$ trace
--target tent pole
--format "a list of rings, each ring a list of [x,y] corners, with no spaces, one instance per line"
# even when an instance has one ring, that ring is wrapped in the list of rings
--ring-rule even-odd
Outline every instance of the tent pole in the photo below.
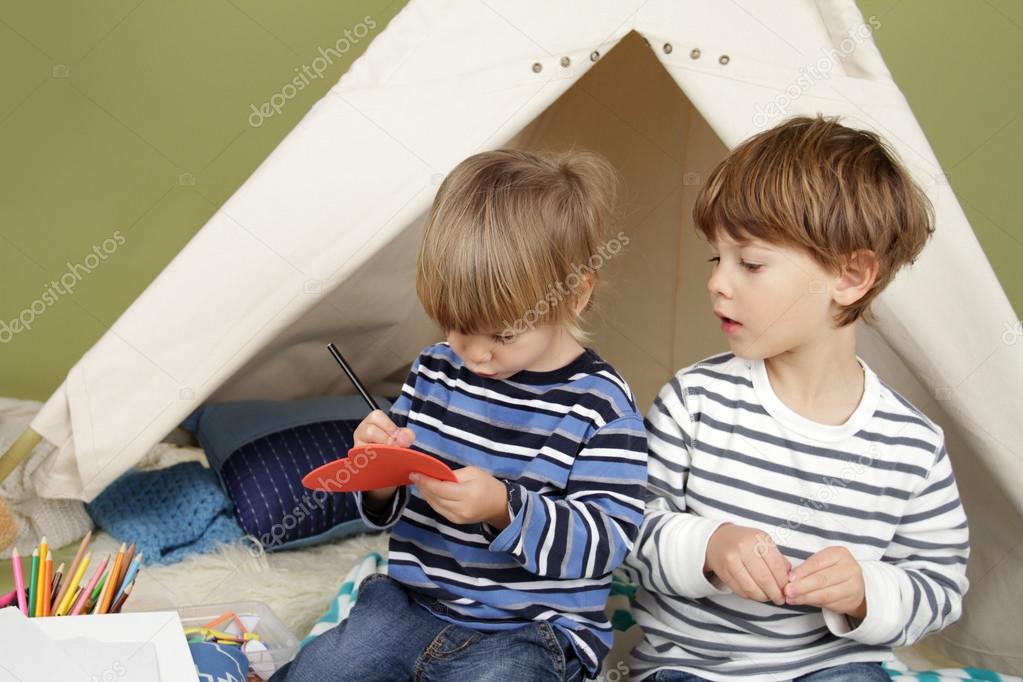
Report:
[[[27,458],[37,444],[41,441],[42,437],[30,427],[26,427],[24,431],[0,458],[0,483],[2,483],[13,470]]]

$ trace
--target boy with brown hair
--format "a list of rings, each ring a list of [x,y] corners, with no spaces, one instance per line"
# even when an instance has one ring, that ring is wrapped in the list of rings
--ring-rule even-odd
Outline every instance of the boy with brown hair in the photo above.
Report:
[[[646,634],[629,663],[633,680],[888,680],[879,662],[892,658],[891,647],[906,646],[958,619],[967,585],[968,529],[941,429],[883,382],[856,355],[855,323],[902,266],[913,263],[933,230],[928,200],[879,137],[821,117],[792,119],[741,144],[711,173],[694,206],[695,223],[714,251],[707,290],[731,350],[680,370],[662,390],[648,414],[649,476],[646,517],[627,567],[639,584],[635,618]]]

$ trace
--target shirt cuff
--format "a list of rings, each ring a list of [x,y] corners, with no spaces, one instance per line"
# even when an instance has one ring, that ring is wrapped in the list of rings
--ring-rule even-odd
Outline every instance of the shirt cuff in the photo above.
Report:
[[[390,503],[385,505],[382,509],[375,511],[368,509],[365,502],[363,491],[356,491],[355,495],[358,509],[363,522],[372,530],[385,530],[397,523],[406,504],[408,495],[407,486],[399,486]]]
[[[505,528],[492,539],[489,547],[490,551],[512,551],[517,544],[525,524],[525,501],[528,491],[520,484],[510,481],[503,481],[508,493],[508,507],[510,522]],[[491,527],[483,523],[485,535]]]
[[[867,609],[865,619],[855,625],[845,614],[823,609],[824,620],[828,628],[834,635],[871,645],[885,645],[897,638],[902,631],[903,626],[900,576],[901,570],[882,561],[860,561],[863,576]]]
[[[679,595],[694,599],[730,593],[730,589],[718,581],[721,586],[715,585],[704,571],[708,543],[715,530],[728,521],[686,515],[687,518],[672,519],[662,531],[661,540],[656,550],[662,558],[663,571],[669,584],[675,586]],[[672,556],[674,560],[663,561]]]

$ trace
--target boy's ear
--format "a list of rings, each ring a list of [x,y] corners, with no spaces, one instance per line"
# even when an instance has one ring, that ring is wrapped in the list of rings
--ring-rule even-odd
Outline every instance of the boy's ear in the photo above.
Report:
[[[834,289],[833,298],[836,303],[842,306],[848,306],[860,300],[873,287],[876,280],[879,268],[879,261],[874,251],[863,249],[843,258],[841,268]]]
[[[594,289],[594,279],[593,275],[588,273],[581,278],[581,281],[575,289],[574,294],[573,306],[576,316],[580,315],[586,308],[592,296]]]

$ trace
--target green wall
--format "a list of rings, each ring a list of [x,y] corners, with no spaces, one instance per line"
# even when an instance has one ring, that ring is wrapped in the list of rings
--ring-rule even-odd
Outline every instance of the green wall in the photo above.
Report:
[[[105,0],[91,3],[65,2],[58,4],[0,2],[0,197],[0,396],[45,399],[60,383],[66,372],[269,153],[402,6],[402,1],[280,3],[271,1],[177,2]],[[1023,156],[1023,59],[1017,51],[1023,37],[1023,4],[1015,1],[861,0],[863,13],[880,18],[876,39],[921,122],[1017,310],[1023,309],[1023,276],[1016,267],[1023,246],[1021,174],[1013,163]],[[266,119],[252,112],[276,94],[283,107]],[[32,328],[13,332],[9,322],[23,314]]]

